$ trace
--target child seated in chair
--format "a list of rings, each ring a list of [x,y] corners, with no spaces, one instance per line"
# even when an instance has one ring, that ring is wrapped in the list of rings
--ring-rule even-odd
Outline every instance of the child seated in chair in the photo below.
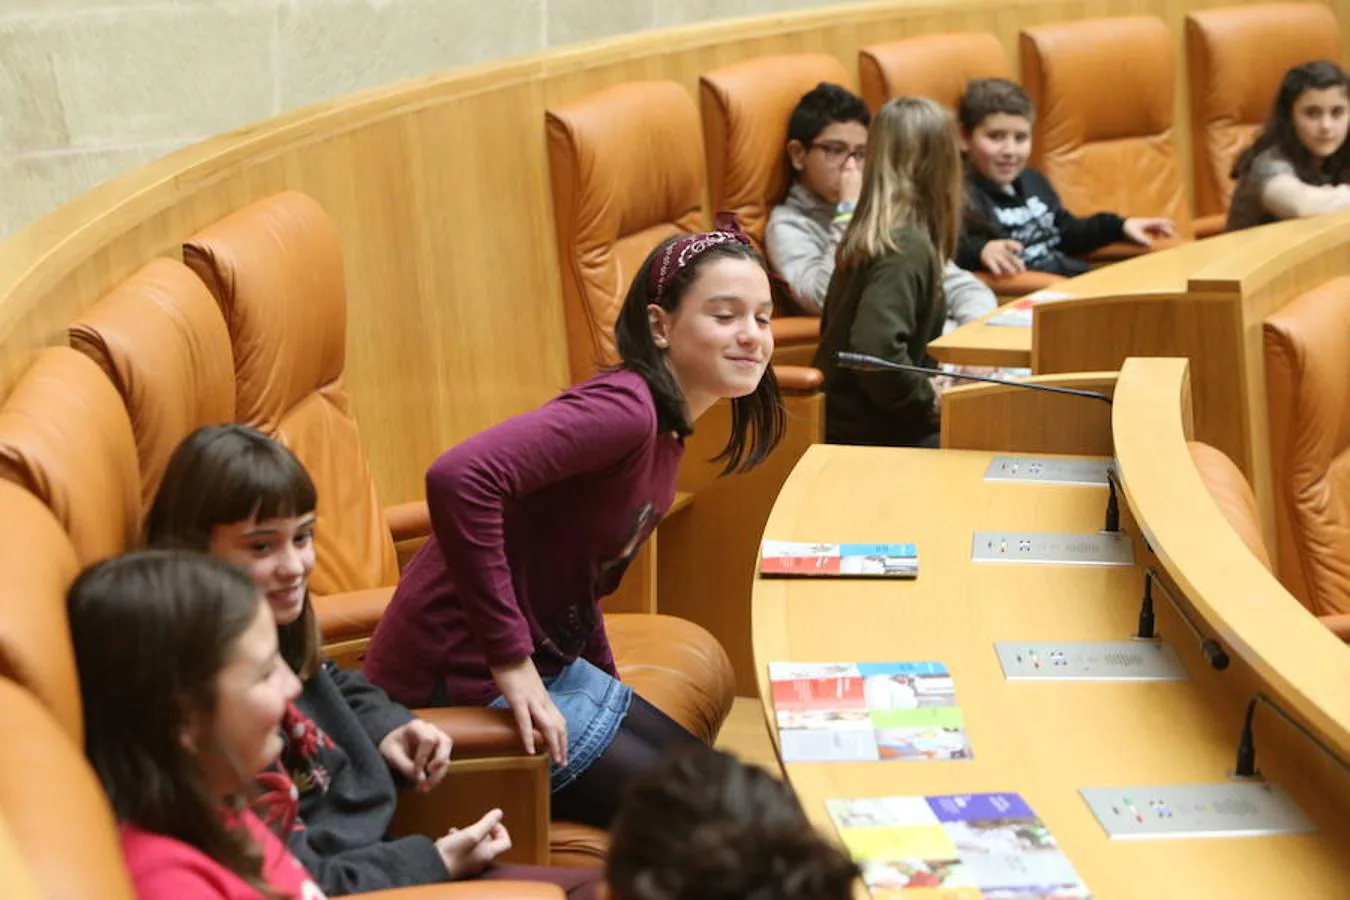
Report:
[[[963,268],[1005,277],[1029,270],[1072,276],[1086,272],[1089,264],[1077,257],[1123,239],[1150,247],[1154,238],[1175,236],[1174,224],[1167,218],[1124,217],[1107,211],[1079,219],[1067,210],[1044,175],[1027,165],[1032,145],[1033,104],[1019,86],[1004,78],[971,80],[958,105],[961,148],[966,161],[967,204],[955,262]]]
[[[1305,217],[1350,206],[1350,148],[1346,144],[1347,126],[1350,122],[1350,78],[1334,62],[1314,61],[1291,68],[1284,77],[1270,116],[1253,143],[1241,153],[1231,173],[1236,182],[1226,227],[1232,231],[1289,218]]]
[[[823,82],[801,97],[789,120],[786,153],[792,182],[784,201],[771,211],[765,234],[765,249],[771,265],[789,285],[802,313],[820,316],[834,270],[837,250],[858,201],[870,116],[862,99],[839,85]],[[992,311],[997,304],[993,293],[975,277],[948,261],[942,274],[947,306],[947,331]]]

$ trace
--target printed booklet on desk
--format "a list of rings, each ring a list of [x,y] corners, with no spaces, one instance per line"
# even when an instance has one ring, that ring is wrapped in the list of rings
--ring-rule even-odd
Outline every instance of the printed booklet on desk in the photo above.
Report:
[[[826,806],[845,846],[859,864],[873,900],[1018,900],[1036,898],[1083,900],[1092,895],[1048,829],[1018,794],[1012,793],[890,797],[828,800]]]
[[[832,544],[764,540],[761,549],[760,574],[767,576],[813,576],[915,578],[918,573],[917,547],[912,544]]]
[[[860,663],[775,663],[768,664],[781,755],[784,763],[805,762],[921,760],[960,760],[973,758],[961,711],[955,704],[955,685],[945,665],[935,662]]]

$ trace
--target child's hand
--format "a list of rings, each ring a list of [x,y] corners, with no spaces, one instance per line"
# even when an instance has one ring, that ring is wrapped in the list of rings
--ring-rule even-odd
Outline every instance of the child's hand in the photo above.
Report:
[[[1126,219],[1123,225],[1123,233],[1126,238],[1136,243],[1147,247],[1152,246],[1152,239],[1163,237],[1170,238],[1176,235],[1174,224],[1171,219],[1157,218],[1130,217]]]
[[[478,874],[504,853],[511,849],[512,843],[507,831],[502,824],[503,814],[500,809],[493,809],[477,822],[462,829],[453,829],[434,843],[452,880],[459,880]]]
[[[856,204],[860,196],[862,175],[860,166],[851,166],[845,165],[840,175],[838,203]]]
[[[390,767],[405,777],[421,792],[428,791],[441,781],[448,772],[452,741],[450,737],[439,728],[421,719],[413,720],[388,733],[379,745],[380,752]]]
[[[980,252],[980,260],[985,269],[997,276],[1013,275],[1027,270],[1020,256],[1023,246],[1020,242],[1009,239],[988,241]]]

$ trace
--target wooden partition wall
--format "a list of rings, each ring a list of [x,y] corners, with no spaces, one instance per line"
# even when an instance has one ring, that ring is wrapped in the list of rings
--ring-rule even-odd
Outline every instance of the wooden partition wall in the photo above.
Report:
[[[550,396],[569,382],[544,143],[543,110],[609,85],[637,79],[673,79],[694,93],[700,73],[747,57],[801,51],[830,52],[855,74],[859,47],[923,33],[992,30],[1016,60],[1018,29],[1057,20],[1146,13],[1161,16],[1172,30],[1177,56],[1176,120],[1183,160],[1189,157],[1184,111],[1183,18],[1188,10],[1234,3],[1161,0],[959,0],[939,3],[885,3],[838,7],[634,35],[391,85],[306,108],[187,148],[97,188],[0,244],[0,396],[6,394],[37,348],[63,342],[65,326],[96,299],[155,255],[172,255],[188,235],[244,204],[288,187],[316,197],[335,219],[343,241],[350,306],[347,380],[383,501],[399,502],[420,496],[424,467],[444,447]],[[1350,1],[1334,3],[1343,28],[1350,27]]]

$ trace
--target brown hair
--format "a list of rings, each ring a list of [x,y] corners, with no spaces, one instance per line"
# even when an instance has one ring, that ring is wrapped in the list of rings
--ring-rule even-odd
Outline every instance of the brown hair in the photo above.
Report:
[[[316,509],[317,492],[306,470],[287,447],[255,430],[239,424],[199,427],[185,438],[172,455],[147,518],[147,542],[149,546],[178,548],[209,552],[213,528],[245,521],[308,515]],[[307,597],[298,620],[277,628],[283,658],[303,681],[319,670],[322,643],[313,604]]]
[[[217,702],[216,681],[238,639],[255,621],[263,601],[246,573],[201,553],[145,550],[98,562],[81,573],[68,592],[68,612],[85,720],[85,751],[104,788],[118,821],[187,843],[241,877],[266,897],[276,896],[262,878],[262,853],[246,830],[226,825],[220,798],[211,794],[198,759],[180,740],[191,716],[213,715]],[[243,796],[226,800],[235,810],[243,809]]]
[[[791,789],[759,768],[744,764],[731,755],[700,747],[671,754],[653,770],[632,782],[612,827],[606,877],[614,900],[850,900],[858,872],[848,855],[813,829]]]
[[[949,116],[941,106],[926,99],[902,97],[887,102],[879,111],[870,130],[858,206],[838,249],[838,269],[847,270],[857,268],[886,252],[899,252],[894,230],[906,225],[926,232],[943,261],[952,258],[960,232],[963,188],[961,160]]]
[[[1318,60],[1291,67],[1285,74],[1273,102],[1270,115],[1251,145],[1241,152],[1229,175],[1240,180],[1250,169],[1257,155],[1272,147],[1291,164],[1299,180],[1311,184],[1341,184],[1350,178],[1350,139],[1346,140],[1334,153],[1319,165],[1298,137],[1294,119],[1294,106],[1304,92],[1338,87],[1350,93],[1350,77],[1334,62]]]
[[[1030,99],[1019,85],[1010,80],[1002,78],[971,79],[958,102],[957,117],[963,132],[968,136],[990,115],[1003,114],[1023,117],[1034,122],[1035,110]]]

